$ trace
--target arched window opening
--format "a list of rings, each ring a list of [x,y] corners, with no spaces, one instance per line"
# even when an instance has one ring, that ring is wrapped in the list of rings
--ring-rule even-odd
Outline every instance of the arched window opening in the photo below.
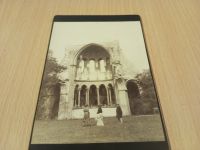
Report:
[[[99,89],[100,103],[100,104],[104,105],[108,105],[108,99],[107,90],[105,86],[106,85],[101,84],[103,85],[100,85]]]
[[[135,112],[135,108],[137,108],[136,104],[138,103],[139,97],[140,96],[139,91],[137,84],[133,81],[128,81],[126,87],[127,85],[128,95],[129,101],[131,112],[133,115]]]
[[[78,72],[83,73],[84,69],[85,64],[84,66],[84,60],[80,60],[79,65],[79,69],[80,71]]]
[[[89,79],[92,80],[96,80],[97,79],[97,75],[96,71],[95,67],[96,69],[95,65],[96,67],[95,63],[95,59],[94,61],[93,59],[89,61],[89,67],[88,65],[89,69]]]
[[[87,89],[86,85],[83,85],[81,89],[80,96],[80,107],[87,105],[86,104],[86,93]]]
[[[97,89],[95,85],[91,85],[90,87],[89,94],[89,105],[90,107],[97,106]]]
[[[100,65],[100,72],[102,72],[102,73],[106,72],[106,67],[105,60],[102,59],[99,61]]]

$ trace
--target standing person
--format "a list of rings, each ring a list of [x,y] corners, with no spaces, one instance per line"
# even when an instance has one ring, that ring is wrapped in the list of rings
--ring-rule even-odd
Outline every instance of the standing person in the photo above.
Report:
[[[123,118],[122,120],[123,113],[121,108],[119,104],[117,104],[116,111],[116,116],[118,120],[119,121],[121,122],[119,123],[123,123]]]
[[[88,108],[87,105],[86,105],[83,110],[84,114],[83,121],[83,126],[90,126],[90,113]]]
[[[96,120],[97,122],[97,126],[104,126],[103,119],[102,109],[100,105],[99,104],[98,108]]]

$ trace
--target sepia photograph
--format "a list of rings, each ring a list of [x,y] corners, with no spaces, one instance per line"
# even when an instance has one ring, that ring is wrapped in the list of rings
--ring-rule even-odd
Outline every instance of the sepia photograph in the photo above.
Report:
[[[92,143],[138,142],[166,141],[157,97],[154,83],[148,59],[141,23],[140,21],[104,21],[93,22],[87,21],[75,22],[56,21],[53,23],[51,36],[39,94],[31,140],[31,144],[67,144]]]

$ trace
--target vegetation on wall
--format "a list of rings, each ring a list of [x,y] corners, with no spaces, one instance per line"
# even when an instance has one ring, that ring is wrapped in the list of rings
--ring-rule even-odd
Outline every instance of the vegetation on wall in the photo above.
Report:
[[[58,77],[58,74],[64,70],[66,68],[58,64],[58,63],[54,57],[53,58],[53,54],[51,50],[49,50],[45,66],[45,69],[43,75],[41,86],[38,103],[36,115],[36,119],[51,119],[57,117],[57,112],[59,111],[54,109],[58,109],[59,98],[60,90],[59,83],[60,81]]]

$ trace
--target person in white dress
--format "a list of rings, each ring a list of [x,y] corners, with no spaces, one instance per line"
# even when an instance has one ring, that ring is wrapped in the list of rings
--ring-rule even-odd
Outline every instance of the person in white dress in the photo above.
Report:
[[[100,126],[104,126],[103,119],[102,109],[100,105],[98,108],[96,119],[97,124],[95,125]]]

